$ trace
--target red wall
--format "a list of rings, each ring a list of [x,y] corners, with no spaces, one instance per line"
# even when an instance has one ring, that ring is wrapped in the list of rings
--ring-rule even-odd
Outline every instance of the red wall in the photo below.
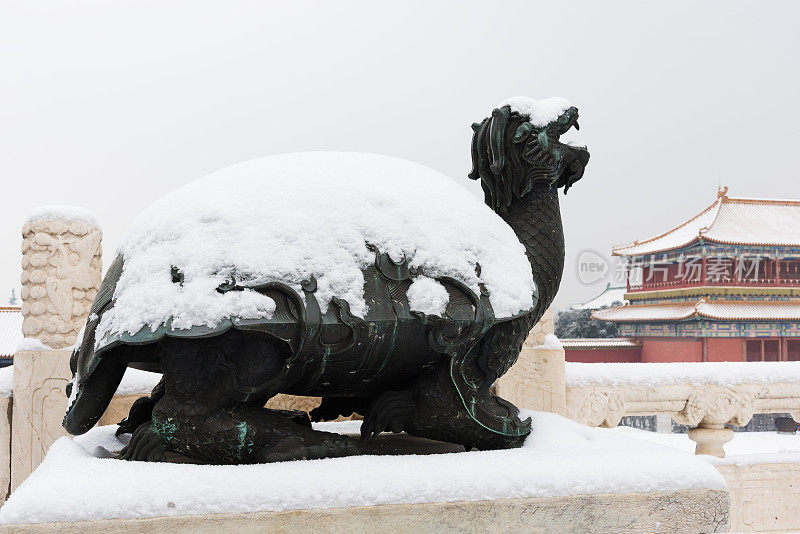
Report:
[[[706,338],[707,346],[707,361],[743,361],[743,340],[740,338]]]
[[[610,347],[608,348],[587,349],[565,348],[565,357],[567,362],[595,363],[629,362],[641,362],[641,348],[624,348]]]
[[[642,348],[620,348],[614,347],[590,349],[586,348],[565,348],[566,361],[588,363],[637,362],[703,362],[703,340],[699,338],[642,338]],[[739,338],[705,338],[707,346],[706,351],[708,361],[742,361],[743,339]]]
[[[644,338],[642,340],[641,362],[701,362],[703,354],[702,343],[701,339],[697,338],[678,338],[673,340],[665,338]]]

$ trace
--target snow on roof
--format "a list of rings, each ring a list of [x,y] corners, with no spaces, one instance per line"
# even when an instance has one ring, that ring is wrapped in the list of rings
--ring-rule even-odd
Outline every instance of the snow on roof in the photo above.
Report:
[[[561,340],[562,344],[565,349],[581,349],[604,348],[612,347],[617,348],[636,348],[641,347],[641,343],[637,340],[629,338],[567,338]]]
[[[496,317],[508,317],[530,308],[535,287],[524,248],[510,227],[475,196],[443,174],[407,160],[371,154],[320,152],[287,154],[252,160],[220,170],[180,188],[161,198],[137,217],[119,246],[126,262],[115,292],[115,306],[103,316],[97,332],[98,341],[108,334],[136,332],[145,326],[154,328],[171,319],[176,330],[204,324],[212,327],[229,317],[269,318],[275,306],[270,298],[251,290],[218,293],[215,289],[232,277],[243,287],[274,281],[284,282],[300,290],[300,284],[314,276],[317,281],[316,297],[324,311],[334,296],[349,302],[351,313],[363,317],[366,310],[363,270],[376,260],[367,243],[399,261],[405,257],[428,277],[450,276],[459,279],[480,295],[479,283],[485,283]],[[172,283],[170,273],[173,265],[184,274],[183,284]]]
[[[711,227],[702,235],[706,240],[726,244],[800,245],[800,201],[776,201],[745,199],[730,199],[723,201],[718,215]]]
[[[727,386],[741,384],[800,383],[800,362],[685,362],[663,363],[586,363],[566,362],[565,377],[567,387],[604,386],[636,386],[649,387],[682,384],[696,385],[713,384]]]
[[[698,315],[709,318],[718,319],[787,320],[800,320],[800,301],[701,301],[697,305]]]
[[[505,100],[499,103],[496,107],[510,106],[512,112],[517,112],[521,115],[529,117],[529,122],[534,126],[541,128],[555,121],[567,110],[574,105],[568,100],[561,97],[552,97],[539,100],[521,96],[517,96]]]
[[[619,246],[612,249],[613,255],[629,256],[663,251],[681,247],[693,242],[698,238],[701,229],[708,226],[713,221],[716,211],[717,203],[714,203],[699,214],[676,228],[658,236],[640,242],[636,241],[632,244]]]
[[[800,201],[741,198],[728,198],[722,189],[716,201],[699,214],[676,228],[652,238],[612,248],[613,255],[630,256],[661,252],[686,246],[702,238],[707,241],[724,244],[793,246],[800,246]]]
[[[66,205],[45,205],[33,209],[29,214],[26,222],[31,222],[39,220],[81,221],[87,221],[94,224],[98,224],[96,216],[89,210],[82,207]]]
[[[778,320],[800,320],[800,301],[708,301],[701,299],[695,302],[631,305],[594,311],[592,317],[600,320],[620,322],[683,320],[694,317],[722,320],[751,320],[755,321]]]
[[[15,306],[0,307],[0,358],[12,358],[19,344],[23,340],[22,327],[23,317],[19,307]]]
[[[660,304],[636,305],[628,305],[619,307],[596,310],[592,313],[592,317],[599,320],[628,322],[629,321],[652,321],[675,320],[686,319],[693,316],[695,312],[695,303],[658,303]]]
[[[626,287],[622,286],[618,287],[611,287],[610,282],[601,293],[585,303],[572,305],[570,309],[577,310],[595,310],[604,307],[610,306],[617,302],[626,303],[624,296],[627,292]]]
[[[77,438],[62,437],[53,444],[43,462],[0,508],[0,524],[152,517],[156,516],[336,508],[390,504],[468,501],[607,493],[637,493],[699,489],[725,489],[725,481],[712,465],[695,456],[677,450],[582,425],[554,414],[522,410],[520,416],[531,417],[535,430],[520,449],[435,454],[364,456],[232,466],[117,461],[95,456],[101,447],[115,453],[126,443],[113,436],[117,425],[96,428]],[[352,431],[358,428],[351,421],[313,426],[324,431]]]

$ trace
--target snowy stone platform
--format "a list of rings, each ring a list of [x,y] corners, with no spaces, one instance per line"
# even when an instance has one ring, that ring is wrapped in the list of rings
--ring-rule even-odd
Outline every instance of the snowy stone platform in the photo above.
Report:
[[[649,442],[583,426],[553,414],[532,412],[534,434],[517,450],[444,453],[450,446],[401,437],[396,448],[418,453],[404,456],[382,455],[243,466],[210,466],[125,462],[103,457],[125,445],[113,435],[114,426],[98,428],[79,438],[62,438],[53,445],[43,463],[10,497],[0,511],[0,530],[11,532],[57,532],[68,528],[91,532],[142,532],[154,529],[176,532],[248,531],[371,532],[408,531],[431,532],[514,532],[642,532],[646,531],[715,532],[727,529],[728,497],[723,478],[712,465],[685,452]],[[357,431],[359,422],[325,423],[317,428],[349,434]]]

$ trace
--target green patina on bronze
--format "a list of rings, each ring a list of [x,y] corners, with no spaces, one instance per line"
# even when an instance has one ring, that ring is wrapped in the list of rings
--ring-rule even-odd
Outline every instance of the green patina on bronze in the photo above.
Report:
[[[152,427],[158,436],[167,442],[171,442],[174,438],[177,428],[177,424],[168,420],[162,420],[157,417],[153,417],[152,422]]]

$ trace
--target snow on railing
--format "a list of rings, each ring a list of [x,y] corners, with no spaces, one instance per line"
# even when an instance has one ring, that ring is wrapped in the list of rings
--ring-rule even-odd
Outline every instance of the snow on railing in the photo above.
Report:
[[[745,426],[756,413],[790,413],[795,420],[800,420],[800,362],[699,362],[693,363],[566,363],[567,414],[572,419],[589,426],[616,427],[623,416],[654,415],[666,414],[681,424],[690,426],[689,437],[696,442],[696,453],[724,457],[723,444],[733,439],[733,431],[724,425]]]

